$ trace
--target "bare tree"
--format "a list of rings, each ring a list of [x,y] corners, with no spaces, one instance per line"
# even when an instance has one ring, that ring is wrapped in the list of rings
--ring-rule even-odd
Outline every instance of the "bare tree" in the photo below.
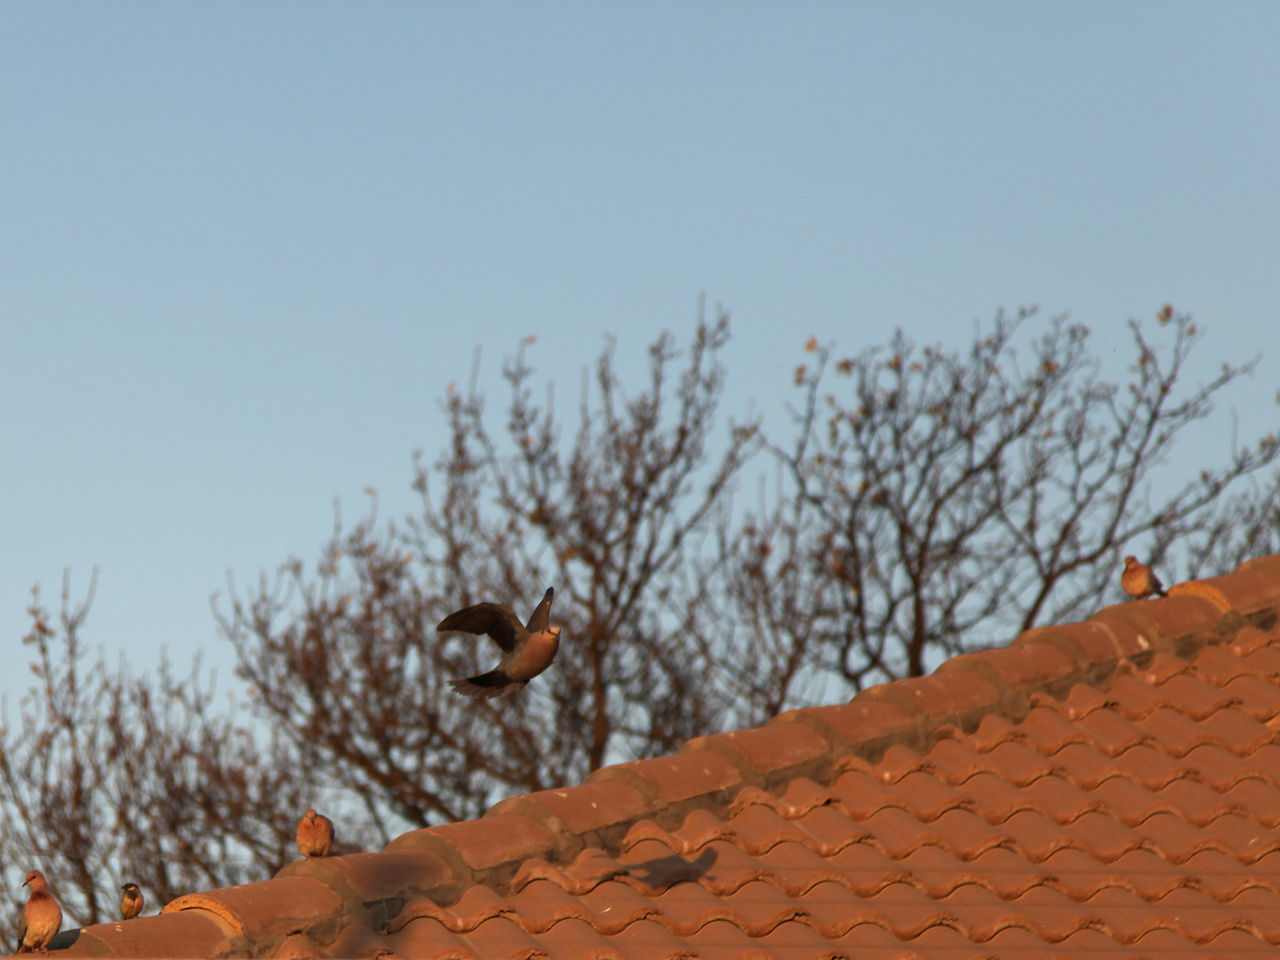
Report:
[[[45,871],[71,922],[92,923],[117,917],[120,883],[137,881],[155,907],[187,891],[255,879],[279,869],[290,857],[296,811],[305,807],[306,782],[297,778],[297,761],[281,752],[282,744],[237,725],[216,709],[212,684],[195,663],[189,675],[176,678],[163,663],[154,677],[133,678],[124,666],[112,670],[100,655],[90,660],[80,635],[95,592],[92,581],[83,602],[72,604],[68,578],[64,578],[61,611],[56,622],[33,593],[31,629],[23,639],[34,651],[32,669],[39,683],[21,703],[21,726],[0,728],[0,803],[8,827],[0,835],[0,854],[6,863]]]
[[[419,459],[420,515],[378,531],[374,514],[349,532],[336,529],[313,575],[291,560],[273,581],[244,596],[233,588],[220,620],[264,712],[310,764],[350,789],[384,838],[402,827],[477,815],[502,794],[541,789],[576,781],[608,760],[659,754],[714,726],[721,706],[713,624],[705,614],[712,575],[694,565],[734,477],[757,445],[755,424],[729,425],[715,450],[716,413],[725,373],[718,356],[729,335],[727,316],[699,325],[688,349],[680,352],[665,333],[650,346],[647,388],[631,396],[622,389],[610,342],[584,385],[571,438],[563,436],[549,384],[545,403],[537,400],[525,342],[502,371],[511,393],[500,431],[487,418],[478,367],[466,392],[452,388],[442,403],[451,434],[448,448],[430,468]],[[438,637],[434,626],[449,610],[486,599],[529,610],[548,585],[557,586],[552,621],[566,625],[560,659],[520,697],[477,703],[454,696],[445,681],[492,665],[495,653],[485,640]]]
[[[1024,348],[1016,340],[1034,313],[1002,316],[962,354],[913,344],[900,330],[887,346],[834,362],[834,348],[807,344],[812,360],[794,373],[802,398],[794,413],[796,435],[770,446],[785,475],[774,503],[756,512],[733,541],[732,555],[743,558],[732,578],[732,596],[756,632],[769,637],[781,660],[836,674],[856,689],[869,681],[921,674],[945,656],[1003,642],[1034,624],[1084,617],[1113,594],[1121,555],[1140,552],[1158,566],[1189,553],[1188,566],[1197,565],[1196,535],[1225,528],[1214,520],[1223,495],[1276,459],[1275,435],[1233,453],[1224,465],[1207,465],[1163,495],[1153,493],[1177,438],[1212,412],[1215,395],[1255,366],[1228,366],[1204,386],[1186,387],[1183,368],[1199,336],[1192,319],[1164,310],[1159,322],[1170,331],[1165,343],[1149,338],[1137,321],[1129,323],[1134,356],[1127,383],[1114,383],[1101,376],[1084,327],[1055,318]],[[1257,485],[1236,509],[1254,518],[1249,548],[1274,541],[1278,492],[1275,481]]]

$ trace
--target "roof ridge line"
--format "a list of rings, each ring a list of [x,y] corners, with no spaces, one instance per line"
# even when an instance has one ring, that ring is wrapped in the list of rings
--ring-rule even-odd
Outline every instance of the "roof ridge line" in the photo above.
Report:
[[[1082,683],[1104,692],[1120,672],[1132,668],[1144,669],[1162,652],[1187,660],[1206,647],[1231,641],[1245,626],[1271,630],[1280,618],[1280,555],[1251,559],[1228,575],[1173,585],[1167,598],[1136,600],[1103,608],[1086,621],[1036,627],[1023,631],[1007,646],[956,656],[945,661],[930,675],[886,682],[860,691],[849,703],[797,709],[778,715],[765,725],[802,724],[818,731],[834,746],[874,764],[891,745],[905,745],[923,753],[952,726],[971,733],[987,716],[998,715],[1017,723],[1032,709],[1035,694],[1048,694],[1061,701],[1072,687]]]

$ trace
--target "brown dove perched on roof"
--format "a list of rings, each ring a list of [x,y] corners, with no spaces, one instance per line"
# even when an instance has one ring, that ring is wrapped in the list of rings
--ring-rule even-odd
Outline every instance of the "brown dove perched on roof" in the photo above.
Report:
[[[120,909],[123,919],[133,919],[142,911],[144,899],[137,884],[131,882],[123,885]]]
[[[1136,598],[1141,598],[1153,595],[1167,596],[1160,581],[1148,566],[1139,562],[1134,556],[1127,556],[1124,560],[1125,567],[1121,577],[1122,586],[1127,593]]]
[[[508,607],[494,603],[482,603],[467,607],[449,615],[438,625],[438,631],[460,631],[478,635],[488,635],[497,643],[503,654],[499,664],[493,671],[468,678],[449,681],[455,691],[474,698],[489,698],[520,689],[549,666],[557,653],[561,628],[549,625],[549,613],[554,595],[554,588],[548,588],[526,624],[522,625],[514,612]]]
[[[49,891],[43,874],[38,870],[31,870],[26,876],[23,885],[30,888],[30,896],[24,908],[20,927],[18,952],[48,952],[48,944],[59,931],[62,919],[62,911],[57,901]]]
[[[313,809],[308,809],[297,825],[295,837],[300,853],[309,858],[328,856],[334,839],[334,831],[332,821],[328,818],[319,814]]]

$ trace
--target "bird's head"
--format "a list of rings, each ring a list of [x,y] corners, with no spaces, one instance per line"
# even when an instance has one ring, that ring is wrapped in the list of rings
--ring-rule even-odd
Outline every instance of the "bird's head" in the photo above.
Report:
[[[1124,558],[1124,564],[1126,569],[1130,569],[1134,566],[1138,564],[1138,559],[1134,556],[1131,555]]]
[[[22,885],[31,887],[36,890],[44,888],[46,884],[42,873],[38,870],[32,870],[28,872]]]

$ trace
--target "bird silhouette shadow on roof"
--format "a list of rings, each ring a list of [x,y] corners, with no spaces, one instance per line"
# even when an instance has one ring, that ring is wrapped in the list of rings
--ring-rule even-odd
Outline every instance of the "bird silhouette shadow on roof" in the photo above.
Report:
[[[696,881],[707,874],[717,859],[717,853],[708,846],[694,860],[688,860],[677,854],[653,859],[629,866],[618,873],[655,889],[665,890],[678,883]]]

